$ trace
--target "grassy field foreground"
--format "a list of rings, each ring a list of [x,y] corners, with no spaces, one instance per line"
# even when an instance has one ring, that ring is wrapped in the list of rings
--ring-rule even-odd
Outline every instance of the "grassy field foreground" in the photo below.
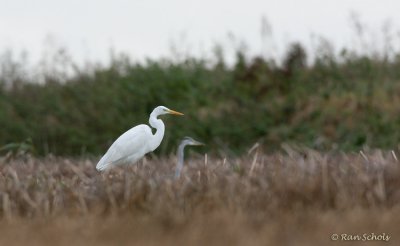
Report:
[[[137,165],[114,169],[101,175],[94,169],[95,161],[53,158],[36,159],[28,156],[17,158],[4,158],[0,165],[0,245],[342,245],[362,245],[369,241],[367,245],[397,245],[400,241],[400,165],[395,152],[372,150],[359,153],[322,153],[311,150],[296,150],[286,146],[286,153],[264,154],[256,149],[239,158],[225,158],[205,156],[195,156],[188,161],[181,179],[172,178],[176,158],[146,159]],[[338,240],[331,240],[332,234],[338,234]]]

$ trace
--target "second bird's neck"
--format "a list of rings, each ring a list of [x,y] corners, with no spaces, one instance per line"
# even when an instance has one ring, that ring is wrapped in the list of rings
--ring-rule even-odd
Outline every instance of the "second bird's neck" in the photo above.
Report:
[[[182,166],[183,165],[184,157],[184,149],[186,145],[187,144],[180,144],[178,148],[177,152],[178,164],[179,162]]]

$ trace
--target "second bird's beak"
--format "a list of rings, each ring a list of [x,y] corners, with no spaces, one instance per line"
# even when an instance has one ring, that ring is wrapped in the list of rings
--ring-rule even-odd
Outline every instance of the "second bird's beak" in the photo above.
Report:
[[[194,145],[206,145],[203,143],[198,141],[194,141],[193,144]]]
[[[168,109],[168,113],[170,114],[179,115],[183,115],[185,114],[172,110]]]

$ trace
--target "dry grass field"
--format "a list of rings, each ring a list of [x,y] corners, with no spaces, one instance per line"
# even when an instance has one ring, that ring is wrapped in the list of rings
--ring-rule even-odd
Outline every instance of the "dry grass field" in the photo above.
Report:
[[[183,175],[178,179],[173,179],[175,157],[159,159],[155,158],[143,160],[137,165],[113,169],[105,173],[98,173],[95,169],[95,161],[89,160],[57,158],[51,156],[41,159],[24,156],[16,158],[2,158],[0,165],[0,245],[343,245],[400,245],[400,165],[395,152],[372,150],[356,153],[321,153],[311,150],[286,147],[284,153],[266,154],[256,149],[239,158],[225,158],[206,156],[193,156],[187,160]],[[338,234],[338,240],[331,240],[332,234]]]

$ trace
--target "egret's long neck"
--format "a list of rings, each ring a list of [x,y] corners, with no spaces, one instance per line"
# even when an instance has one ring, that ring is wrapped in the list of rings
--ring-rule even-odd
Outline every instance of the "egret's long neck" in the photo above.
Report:
[[[162,120],[158,119],[157,117],[158,115],[153,112],[150,116],[149,121],[150,126],[151,126],[156,129],[156,133],[153,136],[150,143],[150,146],[152,150],[156,149],[160,144],[163,138],[165,130],[165,126]]]

